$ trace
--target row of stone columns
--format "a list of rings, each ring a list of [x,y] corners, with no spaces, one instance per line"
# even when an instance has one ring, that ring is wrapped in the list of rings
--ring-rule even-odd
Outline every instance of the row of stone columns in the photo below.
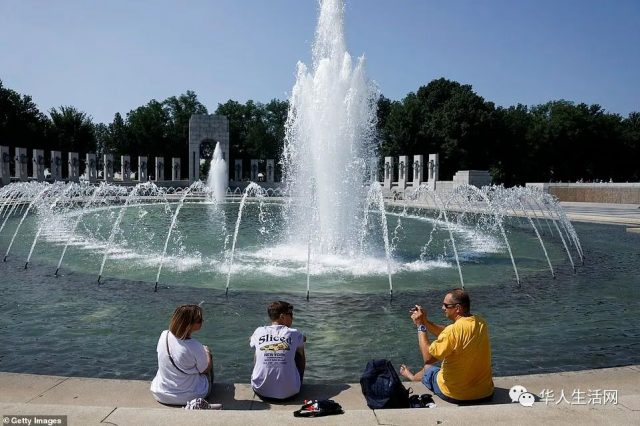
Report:
[[[423,155],[414,155],[412,163],[409,162],[409,156],[399,156],[397,161],[398,173],[398,180],[394,183],[394,173],[396,165],[396,161],[394,157],[385,157],[384,168],[384,180],[383,186],[388,189],[395,187],[403,189],[410,185],[416,188],[424,182],[424,174],[426,170],[426,182],[429,188],[434,190],[436,181],[439,179],[439,154],[429,154],[427,163],[425,164]],[[409,171],[412,170],[412,180],[409,182]]]
[[[275,159],[266,159],[266,173],[264,176],[264,180],[268,183],[275,183]],[[262,160],[254,159],[250,159],[250,180],[254,182],[260,181],[259,176],[259,164]],[[236,159],[234,162],[234,181],[238,182],[242,181],[243,173],[243,161],[240,159]]]
[[[30,178],[39,181],[45,181],[45,165],[44,150],[34,149],[29,159],[27,149],[16,147],[13,161],[15,166],[13,176],[11,176],[10,165],[12,160],[8,146],[0,146],[0,185],[7,185],[11,180],[26,181]],[[61,151],[51,151],[51,158],[49,166],[51,175],[49,179],[56,181],[62,180],[63,163]],[[67,161],[68,181],[80,181],[80,161],[78,152],[69,152]],[[98,166],[96,154],[90,153],[86,155],[84,175],[86,180],[95,183],[98,179]],[[103,158],[103,175],[102,180],[109,182],[114,180],[114,156],[106,153]],[[148,157],[139,155],[138,160],[137,181],[142,182],[148,180]],[[131,166],[130,155],[121,155],[121,182],[130,182]],[[155,181],[165,181],[164,172],[165,166],[163,157],[155,157]],[[172,157],[171,172],[173,181],[180,180],[181,158]],[[33,164],[31,177],[28,176],[28,164],[30,160]]]

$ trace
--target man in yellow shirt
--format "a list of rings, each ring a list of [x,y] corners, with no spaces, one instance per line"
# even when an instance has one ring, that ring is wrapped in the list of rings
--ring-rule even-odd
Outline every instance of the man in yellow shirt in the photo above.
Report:
[[[425,364],[423,369],[415,374],[411,373],[405,365],[401,365],[400,374],[412,381],[420,381],[437,395],[447,401],[456,403],[465,402],[478,402],[492,398],[494,389],[491,364],[491,350],[488,327],[484,319],[470,313],[470,299],[468,293],[461,289],[455,289],[446,294],[442,306],[445,316],[454,323],[444,327],[428,320],[426,311],[418,305],[411,309],[411,318],[418,330],[418,343]],[[437,339],[430,344],[428,333],[433,334]],[[433,365],[441,360],[441,368]]]

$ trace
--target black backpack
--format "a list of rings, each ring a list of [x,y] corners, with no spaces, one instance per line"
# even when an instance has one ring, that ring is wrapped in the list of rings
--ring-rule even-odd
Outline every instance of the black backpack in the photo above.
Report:
[[[398,375],[390,361],[383,359],[373,360],[368,362],[360,380],[362,391],[369,408],[374,409],[405,408],[409,408],[409,390],[404,387]]]

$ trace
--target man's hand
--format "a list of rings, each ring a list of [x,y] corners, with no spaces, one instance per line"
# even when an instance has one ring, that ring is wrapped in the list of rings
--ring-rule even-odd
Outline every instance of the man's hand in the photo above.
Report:
[[[421,324],[426,326],[427,324],[427,315],[426,310],[425,310],[419,305],[415,305],[415,307],[411,309],[411,316],[410,316],[413,322],[416,326],[421,325]]]

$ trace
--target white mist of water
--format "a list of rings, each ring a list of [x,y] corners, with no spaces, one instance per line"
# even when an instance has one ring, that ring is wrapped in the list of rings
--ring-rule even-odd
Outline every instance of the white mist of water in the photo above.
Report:
[[[291,94],[283,155],[283,173],[291,199],[287,212],[287,225],[292,241],[310,240],[324,252],[353,252],[357,246],[363,208],[368,191],[365,187],[367,159],[372,156],[376,121],[377,90],[364,73],[364,56],[354,61],[346,49],[343,24],[344,18],[344,6],[342,0],[322,0],[313,49],[313,63],[310,70],[304,63],[297,63],[297,79]]]
[[[224,160],[219,142],[218,144],[217,142],[213,155],[207,180],[207,186],[211,191],[213,199],[219,202],[223,201],[228,185],[228,174],[226,161]]]

